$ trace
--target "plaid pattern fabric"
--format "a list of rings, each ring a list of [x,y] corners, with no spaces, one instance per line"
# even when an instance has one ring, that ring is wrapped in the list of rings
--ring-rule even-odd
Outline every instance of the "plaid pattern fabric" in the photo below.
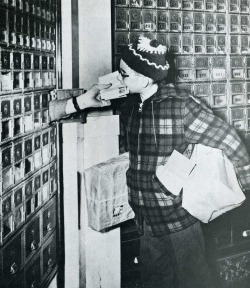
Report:
[[[130,167],[127,172],[127,182],[129,189],[129,202],[136,215],[136,220],[142,232],[142,218],[144,218],[150,230],[152,235],[156,236],[173,233],[184,229],[197,221],[194,217],[189,214],[186,210],[182,208],[182,192],[178,197],[170,193],[161,183],[156,176],[155,173],[157,166],[165,164],[174,149],[182,153],[190,143],[200,143],[212,147],[222,149],[235,166],[244,189],[250,186],[250,162],[245,148],[239,137],[233,128],[219,118],[212,114],[211,110],[197,99],[172,84],[169,84],[162,87],[151,97],[144,102],[140,112],[138,103],[132,107],[127,129],[128,148],[130,156]]]

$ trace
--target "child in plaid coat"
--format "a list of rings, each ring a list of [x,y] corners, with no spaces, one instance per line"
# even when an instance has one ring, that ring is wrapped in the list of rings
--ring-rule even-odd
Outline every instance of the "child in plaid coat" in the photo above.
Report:
[[[121,56],[119,79],[121,83],[129,88],[130,94],[129,99],[139,99],[126,107],[126,147],[129,152],[130,164],[127,174],[127,183],[129,190],[129,202],[135,213],[135,220],[141,236],[140,255],[140,268],[143,287],[148,288],[210,288],[214,287],[205,256],[204,240],[199,221],[182,208],[182,193],[176,196],[166,189],[157,176],[157,167],[166,163],[168,158],[175,149],[183,154],[188,145],[198,143],[215,148],[221,149],[233,164],[243,190],[249,189],[250,179],[250,160],[244,145],[234,129],[218,117],[198,99],[168,81],[171,59],[166,47],[157,43],[157,41],[141,36],[137,42],[124,47]],[[78,97],[80,109],[86,108],[82,103],[88,101],[87,107],[102,105],[95,96],[100,92],[97,88],[92,88],[85,94]],[[68,100],[61,112],[56,114],[58,118],[75,111],[76,107]]]

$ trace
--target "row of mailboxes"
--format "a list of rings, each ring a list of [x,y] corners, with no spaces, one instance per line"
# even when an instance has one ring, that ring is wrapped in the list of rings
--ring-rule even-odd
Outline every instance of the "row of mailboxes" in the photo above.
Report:
[[[41,214],[32,222],[26,226],[24,230],[15,237],[7,246],[3,248],[1,258],[0,273],[1,279],[0,288],[17,288],[27,287],[32,288],[39,287],[43,287],[42,283],[45,281],[51,271],[55,268],[57,259],[56,258],[56,237],[55,226],[44,235],[44,231],[43,226],[46,226],[48,215],[52,209],[48,208],[47,210],[41,211]],[[50,217],[55,217],[50,214]],[[46,223],[43,223],[44,219]]]
[[[0,245],[8,240],[11,235],[15,232],[28,220],[38,211],[43,207],[44,209],[46,203],[54,196],[57,189],[55,182],[55,177],[51,176],[51,169],[55,169],[52,164],[50,167],[44,169],[40,173],[36,173],[36,175],[27,182],[27,184],[18,186],[14,189],[10,191],[5,196],[0,199],[2,215],[1,219],[2,225],[0,226],[1,238]],[[55,205],[50,208],[54,210],[50,213],[56,214]],[[48,231],[51,230],[51,223],[48,223]],[[53,224],[55,222],[55,218],[53,215]]]
[[[25,15],[16,13],[12,11],[0,7],[0,12],[1,16],[0,23],[0,44],[10,46],[15,46],[21,48],[46,51],[51,52],[55,52],[56,29],[55,24],[46,21],[42,21],[38,20],[36,16],[32,17]]]
[[[55,52],[56,31],[55,20],[55,11],[49,11],[43,13],[47,15],[42,18],[37,15],[27,13],[23,13],[18,10],[10,9],[9,5],[5,6],[0,3],[0,42],[1,46],[9,46],[16,47],[22,49],[29,49],[50,52]]]
[[[7,32],[1,31],[0,30],[0,44],[3,44],[3,47],[8,45],[8,46],[15,47],[21,49],[25,48],[31,50],[41,51],[54,53],[55,51],[55,41],[47,40],[42,39],[34,37],[31,38],[28,36],[23,37],[22,35],[17,35],[14,33],[8,36]]]
[[[0,244],[6,241],[20,226],[37,212],[52,196],[56,194],[57,190],[57,171],[56,166],[54,161],[27,179],[25,183],[19,184],[4,194],[0,199],[0,209],[2,214],[1,218],[0,235]]]
[[[228,80],[232,81],[231,84],[232,88],[238,84],[234,84],[234,80],[246,80],[250,79],[250,56],[234,56],[230,57],[230,59],[226,56],[208,56],[198,55],[195,57],[189,56],[179,55],[175,57],[176,59],[177,79],[175,79],[179,82],[184,81],[196,81],[217,81]],[[118,56],[117,63],[118,67],[120,58]],[[246,84],[246,89],[249,89],[249,84]]]
[[[185,32],[194,32],[219,33],[226,33],[228,30],[232,34],[238,33],[245,34],[249,33],[250,27],[250,16],[245,14],[231,14],[227,15],[223,13],[196,12],[168,10],[154,9],[137,9],[117,8],[115,18],[116,16],[115,29],[118,30],[123,30],[144,31],[142,30],[151,31],[155,31],[176,32],[180,31]]]
[[[217,81],[229,79],[229,80],[250,79],[250,56],[233,56],[229,59],[225,56],[196,56],[195,58],[190,56],[176,56],[176,66],[179,72],[177,75],[179,81],[185,81],[186,78],[188,78],[188,81],[192,80],[199,81]],[[181,71],[186,71],[189,77],[182,77]],[[232,81],[231,85],[234,87],[235,85]]]
[[[25,53],[21,51],[0,48],[0,94],[5,94],[9,93],[14,90],[18,92],[20,91],[23,92],[32,91],[36,89],[40,88],[50,87],[46,89],[54,88],[56,84],[55,63],[54,55],[49,54]]]
[[[116,0],[115,5],[119,7],[129,7],[133,8],[137,7],[150,8],[167,9],[165,8],[172,9],[195,10],[201,10],[212,11],[225,12],[226,10],[237,13],[237,12],[244,13],[249,13],[249,0],[229,0],[231,1],[223,0],[170,0],[172,1],[166,0]]]
[[[48,108],[48,103],[50,99],[50,91],[45,90],[41,92],[32,93],[20,94],[16,94],[9,96],[5,97],[1,97],[0,101],[1,105],[1,119],[5,119],[13,117],[34,111],[44,108]]]
[[[249,47],[250,40],[249,35],[231,35],[228,38],[226,35],[214,34],[210,35],[206,34],[180,33],[162,33],[161,31],[157,31],[152,34],[152,32],[150,32],[150,36],[158,40],[160,44],[168,46],[170,52],[177,55],[182,54],[187,55],[185,54],[196,55],[225,55],[229,53],[233,55],[242,55],[250,53],[250,45]],[[129,43],[133,43],[136,42],[140,35],[147,35],[149,32],[135,32],[132,30],[129,32],[116,32],[114,45],[116,54],[120,54],[121,48]]]
[[[19,51],[11,49],[7,49],[1,48],[0,51],[0,66],[1,70],[54,70],[55,68],[55,59],[53,54],[42,54],[38,53],[28,52]]]
[[[45,20],[55,22],[55,11],[56,1],[54,0],[1,0],[0,2],[0,6],[1,6],[15,12],[22,13],[29,15],[33,15],[37,17],[40,17]]]
[[[5,97],[1,97],[0,102],[1,109],[0,124],[0,139],[2,143],[6,142],[12,139],[18,138],[22,135],[26,135],[34,131],[40,130],[48,127],[50,122],[48,110],[50,98],[50,94],[48,90],[43,92],[35,93],[16,94],[12,96]]]
[[[10,33],[16,32],[17,34],[22,33],[24,34],[22,35],[30,35],[31,37],[35,36],[44,39],[48,39],[55,40],[55,28],[54,24],[48,21],[42,20],[35,16],[31,16],[24,14],[17,13],[14,11],[3,8],[0,8],[1,16],[0,29],[2,30],[6,30],[8,29]]]
[[[35,37],[23,36],[20,34],[12,33],[8,35],[6,31],[2,30],[2,32],[0,29],[0,43],[3,47],[6,46],[14,47],[18,49],[23,49],[23,48],[31,50],[48,52],[55,53],[55,41],[48,40],[42,39]]]
[[[209,83],[191,84],[179,84],[179,87],[193,94],[203,102],[210,106],[214,111],[214,113],[225,121],[229,122],[233,127],[239,131],[250,131],[250,109],[246,105],[250,103],[250,95],[249,91],[245,88],[244,83],[236,83],[232,86],[230,86],[225,82],[218,83],[218,82]]]
[[[56,84],[56,76],[55,71],[50,72],[48,71],[44,72],[36,71],[15,71],[11,70],[13,71],[2,71],[1,75],[0,76],[0,94],[7,94],[14,90],[15,91],[20,93],[23,92],[32,91],[38,89],[46,88],[48,89],[55,88]]]
[[[196,84],[178,85],[184,89],[205,101],[208,105],[214,108],[225,108],[230,107],[229,116],[233,117],[229,119],[236,118],[233,116],[239,114],[237,111],[241,110],[242,112],[240,113],[242,116],[238,118],[244,118],[246,114],[246,118],[249,118],[247,110],[243,112],[240,107],[250,103],[250,91],[246,89],[245,82],[239,82],[229,85],[224,82],[219,83],[217,82],[201,83]]]
[[[41,133],[32,134],[32,135],[13,142],[7,145],[0,148],[0,156],[2,161],[0,167],[0,195],[4,193],[5,190],[10,188],[14,185],[18,184],[27,178],[32,174],[51,162],[57,157],[56,150],[56,143],[49,135],[51,136],[54,131],[50,129],[51,130],[46,130]]]
[[[47,127],[49,122],[48,115],[48,109],[44,109],[38,112],[31,112],[30,114],[18,117],[11,118],[2,120],[1,124],[1,137],[0,137],[3,143],[12,139],[13,140],[22,134],[27,134],[33,130],[41,130],[42,127]]]
[[[0,76],[0,93],[7,93],[13,90],[23,90],[27,91],[45,87],[55,87],[56,83],[55,66],[55,60],[54,55],[50,54],[25,53],[21,51],[0,48],[0,67],[1,71]]]

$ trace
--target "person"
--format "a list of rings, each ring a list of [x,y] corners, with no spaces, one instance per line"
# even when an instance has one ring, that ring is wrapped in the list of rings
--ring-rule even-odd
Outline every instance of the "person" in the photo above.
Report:
[[[129,151],[129,168],[127,172],[127,183],[129,191],[129,202],[135,213],[135,221],[140,235],[140,269],[143,288],[213,288],[214,284],[206,261],[204,239],[199,221],[182,208],[182,193],[176,196],[166,189],[157,176],[157,167],[164,165],[174,150],[184,153],[188,145],[200,143],[215,148],[221,149],[234,165],[238,177],[244,190],[249,188],[250,180],[250,160],[245,147],[233,127],[213,114],[211,110],[197,98],[179,87],[169,82],[168,72],[171,68],[172,57],[165,46],[144,36],[140,36],[137,42],[125,46],[122,50],[121,55],[119,80],[129,88],[130,94],[127,98],[126,119],[127,150]],[[133,97],[137,99],[139,94],[139,101],[130,101]]]

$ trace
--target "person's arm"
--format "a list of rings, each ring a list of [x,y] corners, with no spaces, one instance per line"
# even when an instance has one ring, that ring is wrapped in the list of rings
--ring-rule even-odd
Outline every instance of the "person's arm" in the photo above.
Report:
[[[100,99],[99,95],[99,91],[110,87],[109,83],[108,85],[95,85],[93,86],[83,94],[80,95],[76,97],[76,101],[78,106],[80,110],[83,110],[91,107],[95,108],[96,107],[102,107],[110,105],[110,101],[104,101]],[[54,121],[66,117],[71,114],[77,112],[73,103],[72,98],[66,98],[68,99],[57,100],[53,100],[49,102],[49,109],[50,121]]]
[[[250,159],[245,146],[240,138],[237,133],[235,129],[226,122],[214,115],[197,103],[191,98],[189,98],[186,103],[184,120],[185,122],[185,137],[188,142],[193,143],[199,143],[204,145],[222,150],[229,159],[233,164],[243,189],[250,189]]]

